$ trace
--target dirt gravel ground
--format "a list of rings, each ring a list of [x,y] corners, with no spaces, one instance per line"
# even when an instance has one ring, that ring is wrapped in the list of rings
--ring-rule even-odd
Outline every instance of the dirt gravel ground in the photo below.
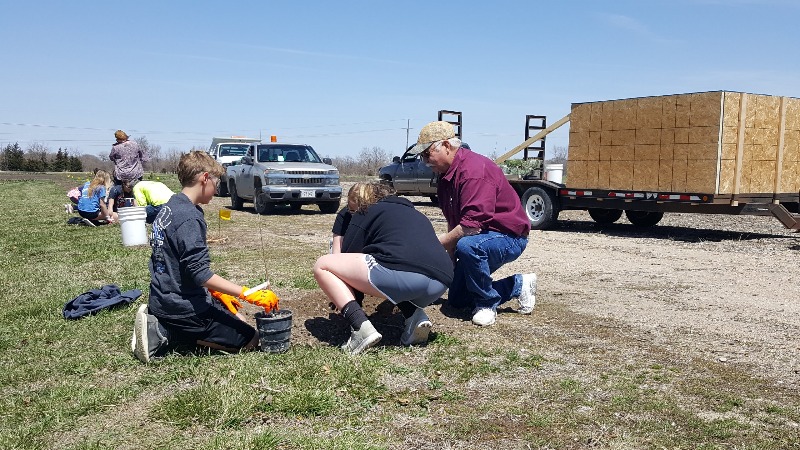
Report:
[[[561,212],[559,225],[550,231],[532,231],[526,251],[518,260],[501,268],[494,277],[502,277],[517,272],[535,272],[538,276],[537,307],[530,317],[514,313],[515,302],[501,309],[496,326],[478,331],[464,311],[452,311],[438,303],[428,309],[436,331],[473,339],[507,339],[511,343],[537,340],[537,333],[546,334],[550,323],[569,313],[595,324],[608,324],[609,329],[648,346],[665,348],[678,355],[733,366],[792,390],[800,389],[800,285],[797,280],[800,257],[800,234],[787,230],[773,217],[684,214],[667,214],[657,226],[643,229],[632,226],[623,216],[614,226],[597,226],[584,211]],[[345,321],[328,310],[326,298],[318,289],[279,289],[283,306],[294,311],[292,344],[337,345],[347,339]],[[327,250],[333,216],[319,213],[315,207],[306,206],[298,213],[285,213],[275,219],[292,226],[270,227],[274,236],[309,244],[322,253]],[[368,297],[364,305],[384,337],[381,345],[398,345],[403,320],[390,303]],[[426,197],[410,197],[420,211],[429,217],[438,233],[446,230],[440,211]],[[230,229],[228,241],[213,247],[213,251],[257,246],[251,234]],[[245,229],[258,220],[249,203],[238,219]],[[216,198],[205,208],[210,212],[229,207],[229,198]]]
[[[684,214],[667,214],[660,224],[651,228],[636,228],[623,217],[613,226],[597,226],[584,211],[568,211],[561,214],[558,228],[532,232],[526,250],[518,260],[499,269],[494,278],[531,271],[538,274],[537,308],[531,316],[515,314],[516,301],[502,306],[495,328],[477,333],[466,311],[453,311],[438,303],[428,309],[435,330],[466,338],[535,340],[538,327],[546,328],[549,321],[558,320],[559,311],[567,311],[590,318],[592,323],[606,323],[613,329],[622,329],[626,336],[685,356],[735,366],[784,387],[800,389],[800,286],[796,281],[800,251],[800,234],[787,230],[773,217]],[[327,309],[327,301],[320,291],[284,292],[285,304],[295,312],[293,342],[314,345],[337,345],[346,339],[346,323]],[[368,298],[365,304],[368,313],[384,335],[383,345],[398,345],[403,320],[388,302]],[[312,207],[304,207],[301,228],[293,228],[296,239],[314,243],[314,247],[327,249],[333,217],[311,213]],[[410,197],[416,207],[430,218],[437,232],[444,232],[446,225],[440,211],[426,197]],[[228,204],[227,199],[215,199],[214,203]]]

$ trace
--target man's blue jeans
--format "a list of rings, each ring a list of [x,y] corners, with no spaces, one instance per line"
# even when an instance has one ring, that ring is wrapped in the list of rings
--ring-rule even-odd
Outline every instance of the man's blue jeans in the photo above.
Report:
[[[486,231],[476,235],[462,237],[457,243],[455,252],[456,260],[454,278],[448,294],[448,303],[455,307],[472,307],[496,309],[498,305],[520,296],[522,285],[521,275],[517,274],[492,282],[491,274],[503,265],[517,259],[525,249],[527,244],[527,237],[516,237],[493,231]]]

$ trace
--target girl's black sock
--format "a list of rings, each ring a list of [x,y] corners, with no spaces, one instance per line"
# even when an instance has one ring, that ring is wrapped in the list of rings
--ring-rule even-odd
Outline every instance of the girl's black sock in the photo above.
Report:
[[[342,314],[344,318],[348,320],[351,326],[354,330],[358,331],[363,323],[368,320],[367,316],[361,306],[354,300],[353,300],[344,305],[342,309]]]

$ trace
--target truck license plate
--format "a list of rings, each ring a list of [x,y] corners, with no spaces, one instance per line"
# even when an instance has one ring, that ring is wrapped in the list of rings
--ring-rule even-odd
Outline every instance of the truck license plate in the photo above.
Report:
[[[315,191],[313,190],[301,190],[300,195],[301,198],[311,198],[315,197]]]

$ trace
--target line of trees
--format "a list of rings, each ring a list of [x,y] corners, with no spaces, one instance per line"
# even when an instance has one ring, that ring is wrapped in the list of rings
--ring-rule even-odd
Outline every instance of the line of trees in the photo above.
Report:
[[[83,171],[83,164],[80,158],[76,155],[70,155],[66,149],[59,148],[57,152],[53,155],[46,147],[40,144],[33,144],[27,151],[23,151],[19,144],[9,144],[5,147],[0,155],[0,169],[8,171],[29,171],[34,172],[57,171],[65,171],[76,172]]]
[[[0,170],[8,171],[57,172],[74,172],[89,171],[97,168],[109,171],[113,170],[113,164],[108,158],[108,153],[97,155],[86,155],[60,148],[54,153],[42,144],[34,143],[24,151],[18,144],[8,144],[0,154]],[[379,168],[391,162],[391,155],[379,146],[370,148],[364,147],[357,156],[333,157],[332,161],[342,175],[367,176],[377,176]],[[161,146],[150,144],[144,135],[134,139],[148,157],[145,167],[145,171],[163,173],[174,173],[181,155],[186,152],[173,147],[167,151],[162,151]],[[555,147],[546,163],[566,163],[567,152],[565,147]],[[206,149],[193,147],[189,151]],[[497,155],[489,155],[493,160]]]

